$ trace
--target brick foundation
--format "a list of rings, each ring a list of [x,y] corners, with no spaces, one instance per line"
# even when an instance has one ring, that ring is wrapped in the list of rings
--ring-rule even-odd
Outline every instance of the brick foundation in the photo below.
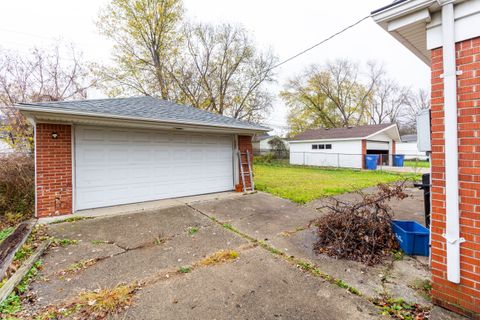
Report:
[[[247,151],[247,149],[250,154],[250,158],[252,169],[253,171],[253,156],[252,137],[250,136],[238,136],[238,148],[241,153],[243,153]],[[245,183],[247,188],[251,186],[251,182],[249,177],[247,174],[245,177]],[[241,172],[239,172],[239,185],[241,186],[241,190],[243,190],[242,178],[241,177]],[[248,172],[248,165],[244,165],[243,168],[244,172]],[[242,158],[242,162],[246,162],[246,159],[244,155]]]
[[[38,123],[36,127],[35,145],[36,151],[36,213],[37,217],[55,216],[72,213],[72,143],[71,125],[47,124]],[[52,133],[57,133],[57,139],[52,138]]]
[[[462,42],[456,44],[457,56],[457,69],[463,72],[457,79],[458,134],[460,201],[460,235],[467,241],[461,245],[461,281],[459,285],[447,281],[446,268],[446,250],[445,239],[441,236],[445,231],[445,185],[444,122],[449,120],[444,118],[444,108],[443,81],[441,77],[443,71],[442,48],[432,50],[431,73],[432,77],[431,124],[432,153],[431,157],[432,171],[432,187],[431,191],[432,203],[431,216],[432,232],[432,295],[435,303],[456,312],[464,314],[475,319],[480,319],[480,37]]]

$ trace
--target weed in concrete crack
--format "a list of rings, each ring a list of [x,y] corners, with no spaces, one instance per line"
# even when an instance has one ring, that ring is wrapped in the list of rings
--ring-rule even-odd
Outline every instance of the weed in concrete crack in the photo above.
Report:
[[[409,320],[420,319],[428,319],[430,315],[430,310],[428,307],[422,306],[418,304],[412,304],[407,302],[402,299],[397,299],[393,298],[388,295],[383,295],[379,298],[373,299],[372,301],[375,305],[379,307],[382,315],[386,315],[390,316],[395,319]]]
[[[391,252],[392,256],[395,261],[400,261],[404,259],[404,252],[400,249],[398,250],[392,250]]]
[[[231,224],[225,223],[224,222],[223,227],[229,230],[234,231],[233,226]]]
[[[192,271],[191,267],[187,266],[183,266],[179,268],[178,271],[180,273],[188,273]]]
[[[115,314],[127,308],[132,303],[134,293],[140,288],[136,283],[129,285],[121,285],[111,289],[96,290],[82,293],[77,297],[69,301],[56,305],[50,305],[42,309],[32,317],[35,319],[62,319],[66,317],[77,319],[103,319]],[[21,314],[15,316],[22,319],[31,319],[32,314],[25,317]]]
[[[70,217],[65,219],[53,221],[48,224],[56,224],[72,222],[80,221],[85,220],[94,219],[94,217],[88,217],[77,216],[73,217]]]
[[[192,236],[196,234],[199,230],[199,228],[197,227],[189,227],[187,230],[188,235]]]
[[[158,236],[154,238],[154,244],[156,245],[160,245],[166,242],[167,239],[162,235],[158,235]]]
[[[93,240],[92,239],[91,244],[95,245],[106,244],[113,244],[110,241],[106,240]]]
[[[203,266],[212,265],[229,261],[237,259],[239,255],[237,251],[231,250],[221,250],[199,261],[197,264]]]
[[[409,287],[413,289],[419,293],[422,297],[429,301],[431,300],[431,295],[432,285],[430,280],[428,279],[415,279],[410,285],[409,283]]]
[[[71,239],[64,239],[52,238],[51,246],[60,246],[65,247],[71,245],[75,245],[79,242],[77,240]]]
[[[96,264],[98,260],[99,259],[90,259],[86,260],[82,260],[78,262],[72,264],[64,270],[60,271],[58,274],[61,276],[63,276],[77,273],[78,272]]]

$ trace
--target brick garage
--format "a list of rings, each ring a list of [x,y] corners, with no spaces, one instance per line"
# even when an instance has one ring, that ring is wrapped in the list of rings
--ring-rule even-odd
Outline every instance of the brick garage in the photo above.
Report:
[[[264,133],[270,129],[258,125],[149,97],[24,104],[19,105],[20,110],[35,126],[36,178],[36,216],[41,217],[63,215],[89,209],[234,190],[241,183],[237,153],[249,151],[252,156],[252,135]],[[245,183],[249,187],[253,184],[247,175]],[[244,166],[244,171],[249,172],[248,166]]]
[[[454,0],[401,0],[372,12],[372,16],[375,21],[428,65],[431,69],[431,122],[430,126],[431,158],[431,244],[432,296],[436,304],[475,319],[480,319],[480,2],[475,0],[458,1]]]
[[[68,214],[72,213],[72,130],[70,125],[50,124],[38,123],[35,128],[36,172],[36,213],[38,217]],[[51,135],[56,135],[55,140]]]
[[[252,137],[248,136],[239,136],[238,139],[238,148],[239,152],[243,153],[247,153],[247,150],[250,155],[250,162],[253,166],[253,156]],[[247,164],[246,155],[242,155],[243,169],[243,173],[247,173],[249,169]],[[250,177],[249,175],[245,175],[244,179],[246,188],[251,188],[252,184],[252,181],[250,181]],[[243,185],[241,177],[240,177],[239,181],[239,185],[241,189],[243,189]],[[239,167],[239,171],[238,174],[241,175],[241,171]]]

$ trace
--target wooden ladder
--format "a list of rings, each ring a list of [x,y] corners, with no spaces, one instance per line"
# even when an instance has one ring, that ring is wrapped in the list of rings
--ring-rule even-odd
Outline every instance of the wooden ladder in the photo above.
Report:
[[[248,150],[245,152],[238,151],[238,154],[237,152],[239,162],[241,179],[243,188],[243,192],[247,192],[248,191],[253,192],[254,190],[254,184],[253,179],[252,168],[250,158],[250,154]],[[245,181],[245,177],[248,176],[250,180],[250,187],[247,187]],[[248,170],[246,173],[243,166],[247,166]],[[246,162],[243,161],[244,156],[246,158]]]

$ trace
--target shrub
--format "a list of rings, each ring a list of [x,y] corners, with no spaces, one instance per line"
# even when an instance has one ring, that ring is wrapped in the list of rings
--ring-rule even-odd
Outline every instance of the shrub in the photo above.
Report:
[[[273,153],[268,153],[264,155],[256,156],[254,158],[254,164],[258,164],[267,163],[269,164],[274,162],[275,161],[275,157],[274,157]]]
[[[14,224],[31,217],[34,211],[34,163],[32,155],[20,154],[9,154],[0,157],[1,164],[0,169],[0,224]]]

